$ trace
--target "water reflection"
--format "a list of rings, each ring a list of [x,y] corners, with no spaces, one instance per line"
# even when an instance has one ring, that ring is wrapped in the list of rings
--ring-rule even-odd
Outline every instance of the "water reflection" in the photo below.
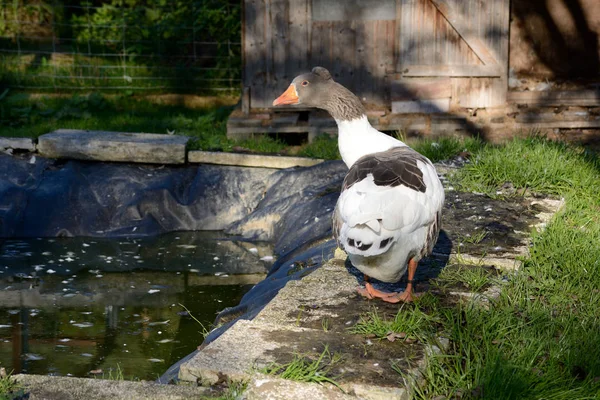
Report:
[[[0,246],[0,365],[16,372],[84,376],[108,374],[119,367],[126,379],[155,379],[170,365],[189,353],[202,342],[201,327],[179,304],[185,305],[206,327],[213,322],[217,313],[225,307],[235,305],[252,286],[263,278],[268,266],[261,259],[271,255],[269,248],[224,239],[220,233],[177,233],[150,239],[118,240],[80,239],[6,240]]]

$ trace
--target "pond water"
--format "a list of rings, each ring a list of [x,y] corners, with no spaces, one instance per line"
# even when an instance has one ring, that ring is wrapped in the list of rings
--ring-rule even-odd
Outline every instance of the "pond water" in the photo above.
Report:
[[[47,374],[84,377],[88,376],[113,377],[122,374],[125,379],[155,380],[172,364],[194,350],[203,340],[202,327],[195,319],[209,328],[220,309],[238,304],[241,298],[252,286],[263,278],[272,260],[269,246],[231,240],[218,232],[178,232],[152,238],[136,239],[62,238],[51,239],[0,240],[0,366],[16,373]]]

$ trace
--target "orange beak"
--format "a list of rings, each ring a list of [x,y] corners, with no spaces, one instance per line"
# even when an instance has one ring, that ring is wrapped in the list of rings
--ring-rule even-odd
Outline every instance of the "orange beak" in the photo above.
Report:
[[[299,100],[295,86],[292,83],[285,92],[275,100],[273,102],[273,106],[283,105],[298,104]]]

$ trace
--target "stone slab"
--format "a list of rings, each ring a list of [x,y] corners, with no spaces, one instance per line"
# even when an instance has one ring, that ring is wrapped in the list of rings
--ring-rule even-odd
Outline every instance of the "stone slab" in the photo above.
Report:
[[[355,397],[346,394],[335,388],[327,387],[316,384],[305,384],[293,381],[268,377],[253,379],[249,384],[247,390],[244,394],[247,400],[280,400],[299,399],[322,400],[344,400],[355,399]]]
[[[296,167],[309,167],[323,162],[325,160],[299,157],[276,156],[266,155],[247,154],[218,152],[194,151],[188,151],[188,161],[191,163],[199,163],[253,167],[281,169]]]
[[[20,150],[35,151],[35,144],[31,138],[10,138],[0,137],[0,149],[13,149]]]
[[[38,140],[38,151],[44,156],[51,158],[65,158],[87,160],[129,162],[161,164],[181,164],[185,163],[187,137],[183,136],[141,133],[134,133],[62,129],[41,136]]]
[[[23,385],[29,400],[77,400],[81,399],[92,400],[144,400],[148,399],[159,400],[181,400],[206,398],[210,393],[209,389],[188,385],[163,385],[145,381],[138,382],[130,381],[119,381],[96,379],[78,378],[20,374],[15,376],[16,380]]]

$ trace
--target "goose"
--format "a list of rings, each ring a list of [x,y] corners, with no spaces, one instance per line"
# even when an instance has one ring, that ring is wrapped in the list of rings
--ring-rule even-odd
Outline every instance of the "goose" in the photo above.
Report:
[[[431,253],[440,231],[444,196],[444,188],[431,161],[402,142],[375,129],[368,120],[363,104],[351,91],[333,80],[328,70],[322,67],[314,67],[311,72],[297,76],[284,93],[273,102],[273,106],[299,104],[326,110],[336,121],[338,128],[338,147],[343,160],[349,170],[343,182],[340,196],[333,214],[333,232],[339,247],[346,252],[351,263],[365,275],[365,286],[357,289],[359,294],[369,299],[378,298],[388,303],[409,302],[414,300],[414,277],[420,260]],[[408,270],[407,288],[402,292],[385,292],[374,288],[369,279],[373,278],[384,282],[398,282]]]

